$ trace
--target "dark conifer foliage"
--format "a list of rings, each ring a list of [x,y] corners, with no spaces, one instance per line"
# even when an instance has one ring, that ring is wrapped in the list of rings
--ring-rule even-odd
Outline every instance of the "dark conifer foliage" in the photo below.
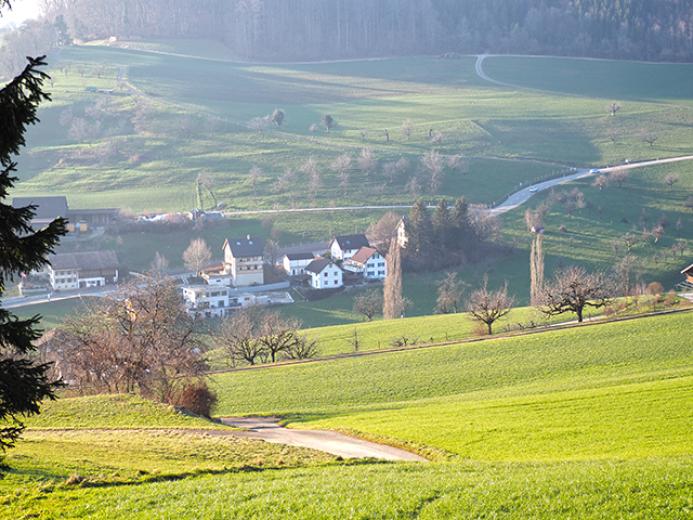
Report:
[[[4,292],[7,282],[16,276],[41,267],[65,231],[65,221],[58,219],[42,230],[34,231],[30,225],[35,207],[13,208],[9,202],[9,192],[15,182],[16,163],[12,160],[25,143],[24,136],[28,125],[38,122],[36,112],[40,103],[51,98],[43,91],[43,82],[49,77],[39,69],[45,65],[44,57],[28,58],[29,62],[21,74],[0,90],[0,198],[0,297]],[[22,418],[39,412],[40,401],[53,397],[58,383],[49,380],[47,375],[48,365],[36,363],[31,356],[34,349],[33,342],[40,336],[39,315],[27,320],[21,320],[7,310],[0,308],[0,451],[12,446],[23,429]],[[0,7],[6,6],[8,2],[0,0]]]

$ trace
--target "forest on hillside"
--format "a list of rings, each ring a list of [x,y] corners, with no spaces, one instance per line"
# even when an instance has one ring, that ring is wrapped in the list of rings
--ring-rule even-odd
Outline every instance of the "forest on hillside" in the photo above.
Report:
[[[47,45],[58,46],[67,36],[80,39],[121,38],[211,38],[227,45],[233,57],[262,60],[319,59],[417,54],[474,53],[506,53],[587,56],[655,60],[688,61],[693,58],[693,0],[248,0],[119,0],[45,0],[44,19],[5,37],[2,65],[6,68],[30,52],[45,51]]]

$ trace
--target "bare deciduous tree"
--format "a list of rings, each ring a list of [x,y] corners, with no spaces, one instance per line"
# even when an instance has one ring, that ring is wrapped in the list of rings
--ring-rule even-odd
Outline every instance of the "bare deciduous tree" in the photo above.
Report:
[[[664,178],[664,181],[670,188],[680,180],[678,175],[674,173],[669,173],[671,174],[667,174]]]
[[[79,313],[66,321],[65,330],[70,340],[64,344],[64,354],[79,387],[84,393],[101,392],[127,392],[140,391],[143,395],[153,397],[163,402],[171,403],[186,378],[200,376],[206,367],[201,356],[201,345],[194,336],[193,320],[188,316],[172,281],[151,275],[144,286],[140,283],[124,286],[117,295],[103,299],[88,311]]]
[[[269,356],[272,363],[276,362],[278,355],[287,352],[294,347],[296,342],[300,339],[297,332],[301,324],[296,320],[283,317],[274,311],[265,313],[261,322],[258,339],[260,343]]]
[[[252,308],[239,311],[235,313],[229,318],[225,319],[220,328],[218,339],[225,348],[234,367],[241,359],[251,365],[254,365],[262,358],[265,351],[263,346],[258,339],[260,332],[262,314],[260,310],[256,308]]]
[[[367,147],[362,149],[357,159],[358,168],[368,176],[372,173],[375,168],[377,162],[374,155],[372,150]]]
[[[381,290],[373,289],[355,297],[354,299],[353,308],[354,312],[362,315],[369,321],[383,310],[383,295]]]
[[[437,289],[436,312],[444,314],[459,312],[462,302],[463,288],[462,283],[459,281],[457,272],[449,272],[439,283]]]
[[[212,257],[212,253],[206,243],[203,239],[194,239],[184,252],[182,256],[185,266],[192,271],[199,275],[203,269],[210,261]]]
[[[401,132],[404,137],[408,140],[411,136],[413,131],[413,124],[411,120],[407,119],[402,123],[401,128]]]
[[[161,254],[157,251],[151,264],[150,265],[150,271],[155,274],[160,275],[166,272],[169,266],[169,263],[165,256]]]
[[[585,307],[600,308],[606,306],[610,300],[611,289],[607,278],[601,273],[588,273],[583,267],[573,266],[557,272],[552,282],[544,290],[543,306],[542,311],[549,316],[557,315],[569,312],[575,313],[579,322],[583,322],[583,316]]]
[[[488,334],[492,334],[492,327],[495,322],[509,313],[515,300],[508,293],[507,281],[499,290],[494,291],[488,290],[488,277],[484,276],[482,286],[470,295],[467,307],[472,318],[486,325]]]
[[[259,166],[254,166],[249,170],[248,177],[251,186],[254,193],[256,193],[257,184],[261,179],[264,175],[263,171]]]

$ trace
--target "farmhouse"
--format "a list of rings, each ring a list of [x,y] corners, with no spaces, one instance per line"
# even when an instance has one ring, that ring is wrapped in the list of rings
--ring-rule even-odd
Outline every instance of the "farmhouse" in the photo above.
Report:
[[[338,288],[343,286],[343,273],[341,268],[327,258],[319,258],[314,260],[305,268],[305,272],[310,275],[310,285],[315,289],[319,289]]]
[[[361,248],[370,246],[368,239],[362,234],[355,234],[353,235],[344,235],[335,237],[330,244],[330,252],[333,259],[338,260],[342,260],[350,258]]]
[[[53,290],[71,290],[83,288],[102,287],[109,284],[115,284],[118,280],[118,260],[114,251],[105,251],[80,252],[72,253],[59,253],[49,257],[50,264],[46,267],[50,285]]]
[[[224,272],[231,275],[234,285],[238,287],[256,285],[261,285],[264,283],[263,260],[264,242],[260,239],[256,239],[247,234],[246,238],[238,239],[226,239],[223,245],[224,261]]]
[[[685,278],[683,285],[693,288],[693,264],[692,264],[682,270],[680,274],[683,274]]]
[[[370,247],[362,247],[350,258],[344,261],[343,266],[345,270],[363,275],[364,279],[369,280],[381,280],[385,279],[387,272],[386,262],[384,257],[377,249]]]
[[[282,259],[282,266],[285,272],[290,276],[299,276],[305,274],[305,269],[315,258],[312,253],[286,253]]]
[[[35,215],[31,222],[32,229],[41,229],[45,227],[56,218],[63,218],[68,220],[67,228],[69,232],[85,233],[94,227],[103,227],[109,225],[117,218],[119,210],[114,208],[92,209],[73,209],[69,208],[66,196],[31,196],[27,197],[15,197],[12,201],[13,208],[20,208],[32,205],[36,206]]]

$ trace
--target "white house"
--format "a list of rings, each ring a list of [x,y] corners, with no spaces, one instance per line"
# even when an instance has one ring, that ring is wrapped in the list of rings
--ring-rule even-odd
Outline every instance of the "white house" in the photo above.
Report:
[[[187,313],[191,316],[199,318],[225,317],[235,310],[257,304],[257,295],[250,293],[238,292],[229,287],[216,285],[198,284],[183,286],[183,297]]]
[[[315,258],[312,253],[286,253],[282,259],[282,267],[289,276],[297,276],[305,274],[305,269]]]
[[[333,259],[338,260],[342,260],[350,258],[362,247],[369,247],[370,245],[367,238],[362,234],[356,234],[352,235],[344,235],[335,237],[330,244],[330,252]]]
[[[49,257],[49,264],[46,269],[52,290],[72,290],[84,288],[101,287],[111,284],[115,284],[118,280],[118,258],[113,250],[54,254]]]
[[[223,247],[224,257],[224,272],[231,275],[233,280],[233,284],[238,287],[256,285],[262,285],[264,281],[263,259],[264,243],[261,239],[256,239],[247,234],[246,238],[240,239],[227,239],[224,243]]]
[[[356,273],[361,273],[366,280],[381,280],[385,279],[387,272],[386,260],[382,254],[377,249],[369,247],[362,247],[350,258],[344,261],[343,266],[345,270]]]
[[[226,315],[229,307],[230,307],[229,296],[230,289],[226,287],[205,285],[190,285],[183,287],[183,297],[188,314],[194,317],[202,317],[206,318],[217,317],[222,317]]]
[[[310,285],[315,289],[319,289],[338,288],[343,286],[343,273],[341,268],[328,259],[324,258],[319,258],[314,260],[305,268],[305,272],[311,276]]]
[[[223,266],[216,266],[203,270],[201,277],[208,285],[228,287],[233,286],[233,276],[229,273],[224,272]]]

